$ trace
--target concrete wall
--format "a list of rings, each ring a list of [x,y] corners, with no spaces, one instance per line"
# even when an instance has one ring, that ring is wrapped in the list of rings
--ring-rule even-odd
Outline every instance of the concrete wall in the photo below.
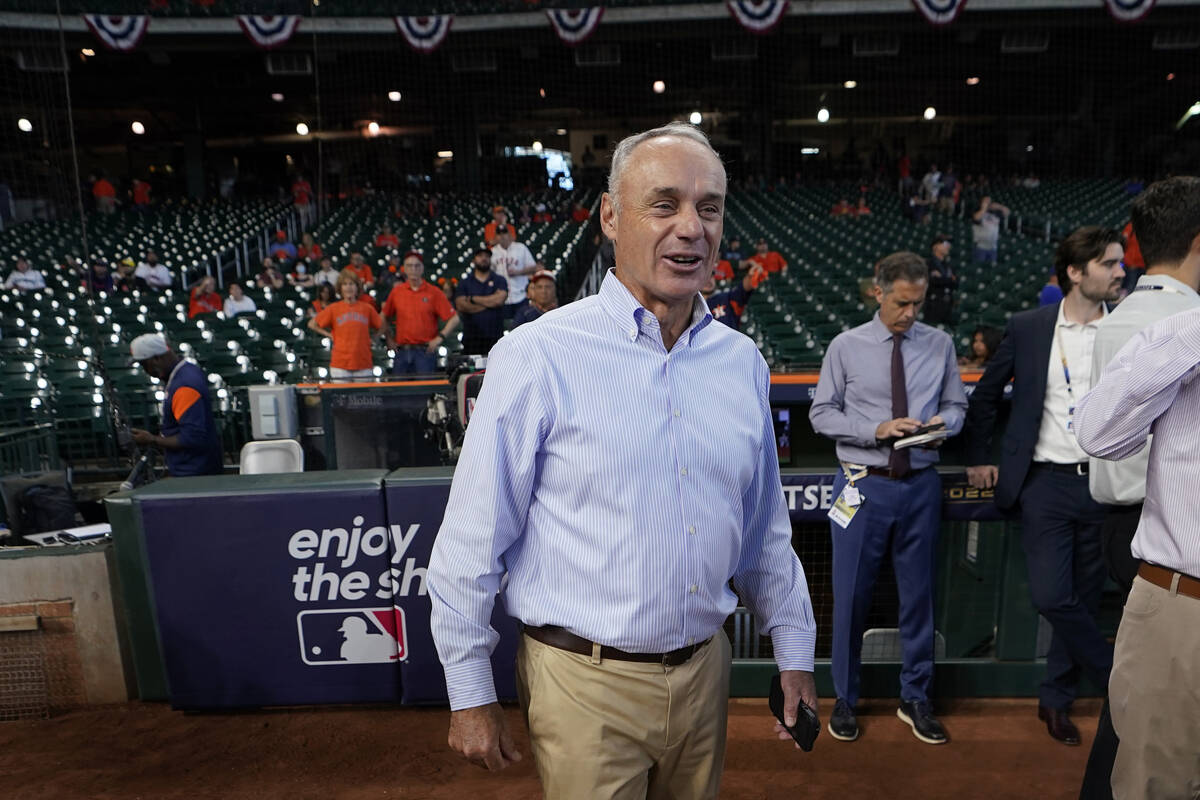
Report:
[[[70,682],[81,682],[83,692],[67,692],[88,705],[123,702],[132,697],[134,684],[131,666],[124,656],[124,634],[114,602],[115,573],[110,564],[111,545],[41,548],[36,550],[0,548],[0,613],[7,615],[39,613],[47,642],[47,656],[56,659],[60,669],[66,669],[78,676]]]

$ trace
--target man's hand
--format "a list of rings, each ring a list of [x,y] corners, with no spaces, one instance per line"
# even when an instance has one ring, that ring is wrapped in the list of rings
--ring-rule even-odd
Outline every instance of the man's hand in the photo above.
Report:
[[[156,439],[155,435],[145,430],[135,428],[131,428],[130,432],[135,443],[140,446],[150,446],[154,444]]]
[[[788,726],[792,726],[796,724],[798,717],[798,702],[803,702],[811,708],[814,712],[819,714],[819,700],[817,695],[813,673],[796,670],[782,670],[780,680],[784,698],[784,719]],[[775,720],[775,730],[780,740],[791,740],[791,736],[783,725]]]
[[[472,763],[492,771],[498,771],[521,760],[522,756],[511,737],[501,708],[497,702],[486,705],[452,712],[449,729],[448,741],[450,748]]]
[[[880,424],[876,430],[876,440],[882,440],[900,438],[922,426],[920,420],[904,417],[906,418],[897,418]]]
[[[967,473],[968,481],[971,486],[978,489],[989,489],[995,486],[998,480],[998,468],[994,465],[980,465],[978,466],[967,466]]]
[[[426,348],[426,354],[433,354],[437,353],[439,346],[444,342],[444,338],[439,334],[429,341]]]

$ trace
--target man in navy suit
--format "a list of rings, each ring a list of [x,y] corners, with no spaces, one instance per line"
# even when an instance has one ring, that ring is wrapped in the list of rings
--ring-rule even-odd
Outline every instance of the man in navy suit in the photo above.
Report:
[[[1046,677],[1040,687],[1038,714],[1055,740],[1077,746],[1080,732],[1068,717],[1081,673],[1085,673],[1099,686],[1106,688],[1114,650],[1100,632],[1095,619],[1106,575],[1100,537],[1106,508],[1092,499],[1089,489],[1088,458],[1075,439],[1073,420],[1075,406],[1091,386],[1090,370],[1097,325],[1107,313],[1105,302],[1117,299],[1123,276],[1124,239],[1118,231],[1087,225],[1071,233],[1057,248],[1054,267],[1065,298],[1061,302],[1012,315],[1000,346],[970,398],[966,424],[969,481],[974,488],[995,488],[995,503],[1002,510],[1020,515],[1032,599],[1038,610],[1053,626]],[[999,466],[992,465],[992,441],[999,404],[1008,381],[1014,380],[1010,418],[1003,436]]]

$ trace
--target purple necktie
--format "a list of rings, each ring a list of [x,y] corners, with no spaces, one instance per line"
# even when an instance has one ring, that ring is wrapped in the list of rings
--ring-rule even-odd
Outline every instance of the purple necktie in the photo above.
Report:
[[[908,416],[908,400],[903,357],[901,349],[903,338],[903,333],[893,333],[893,349],[891,363],[891,382],[892,414],[893,418],[902,418]],[[888,467],[892,472],[894,477],[902,477],[908,474],[911,468],[908,449],[891,450]]]

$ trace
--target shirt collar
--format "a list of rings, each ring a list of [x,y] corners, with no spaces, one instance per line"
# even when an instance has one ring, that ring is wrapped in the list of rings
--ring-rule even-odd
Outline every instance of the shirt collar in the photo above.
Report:
[[[1193,298],[1200,298],[1200,297],[1193,288],[1167,275],[1161,274],[1146,274],[1139,278],[1137,287],[1148,286],[1161,286],[1173,289]]]
[[[1060,302],[1059,305],[1056,323],[1056,327],[1061,327],[1069,329],[1095,327],[1108,315],[1107,303],[1101,302],[1101,317],[1084,324],[1068,321],[1065,316],[1064,309],[1065,303]]]
[[[877,310],[870,323],[873,338],[880,342],[885,342],[893,339],[893,334],[881,320]],[[906,331],[902,334],[904,339],[912,339],[915,333],[917,323],[915,323]]]
[[[639,334],[648,329],[658,332],[659,327],[657,318],[639,303],[629,290],[615,275],[615,270],[610,269],[603,280],[598,294],[601,304],[617,323],[621,334],[630,341],[636,341]],[[691,319],[688,326],[688,343],[691,344],[695,336],[712,321],[712,316],[703,297],[697,292],[693,300]]]

